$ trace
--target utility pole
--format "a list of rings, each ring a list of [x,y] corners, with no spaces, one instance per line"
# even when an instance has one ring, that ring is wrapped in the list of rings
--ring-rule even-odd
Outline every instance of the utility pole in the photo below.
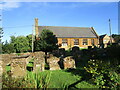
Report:
[[[109,25],[110,37],[110,44],[112,44],[112,40],[111,29],[111,20],[109,18]]]
[[[34,51],[34,24],[32,27],[32,54]]]

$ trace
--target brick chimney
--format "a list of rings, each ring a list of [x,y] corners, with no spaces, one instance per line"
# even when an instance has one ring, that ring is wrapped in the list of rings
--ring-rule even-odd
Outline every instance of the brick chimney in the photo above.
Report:
[[[37,39],[39,35],[38,28],[38,18],[35,18],[35,33]]]

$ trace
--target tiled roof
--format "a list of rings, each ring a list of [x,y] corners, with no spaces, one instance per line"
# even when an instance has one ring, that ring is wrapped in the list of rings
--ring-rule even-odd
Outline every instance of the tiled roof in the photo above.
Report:
[[[56,36],[56,37],[63,38],[96,38],[98,36],[94,30],[90,27],[70,27],[56,26],[38,26],[39,34],[40,34],[43,29],[48,29],[53,32]]]
[[[99,38],[102,39],[108,34],[103,34],[105,35],[100,35]]]

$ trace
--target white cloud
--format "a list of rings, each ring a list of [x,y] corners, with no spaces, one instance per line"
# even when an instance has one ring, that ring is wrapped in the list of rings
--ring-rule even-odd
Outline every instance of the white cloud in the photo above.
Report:
[[[17,8],[20,7],[20,2],[3,2],[1,3],[0,4],[0,9],[7,10],[9,10],[13,8]]]

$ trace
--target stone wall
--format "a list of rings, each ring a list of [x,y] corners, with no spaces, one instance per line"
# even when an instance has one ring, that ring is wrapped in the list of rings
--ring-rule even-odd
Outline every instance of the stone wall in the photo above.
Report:
[[[10,65],[11,67],[11,73],[13,77],[18,77],[25,76],[26,74],[27,68],[26,70],[27,66],[27,65],[32,58],[34,58],[33,66],[33,70],[34,72],[39,71],[44,71],[45,69],[45,56],[44,52],[36,52],[32,53],[21,53],[19,57],[17,54],[4,54],[0,55],[1,57],[2,55],[2,61],[0,61],[0,74],[2,71],[6,71],[5,69],[6,65]],[[54,56],[52,54],[47,58],[47,62],[49,65],[49,70],[58,70],[63,69],[76,68],[75,65],[75,61],[71,56],[64,58],[62,56],[62,59]],[[62,61],[62,66],[61,63],[61,59]],[[61,68],[62,67],[64,68]]]
[[[7,67],[5,66],[10,64],[12,60],[11,57],[16,56],[16,54],[12,53],[14,54],[4,54],[0,55],[0,56],[2,59],[2,64],[3,72],[5,72],[6,71],[5,67]]]

